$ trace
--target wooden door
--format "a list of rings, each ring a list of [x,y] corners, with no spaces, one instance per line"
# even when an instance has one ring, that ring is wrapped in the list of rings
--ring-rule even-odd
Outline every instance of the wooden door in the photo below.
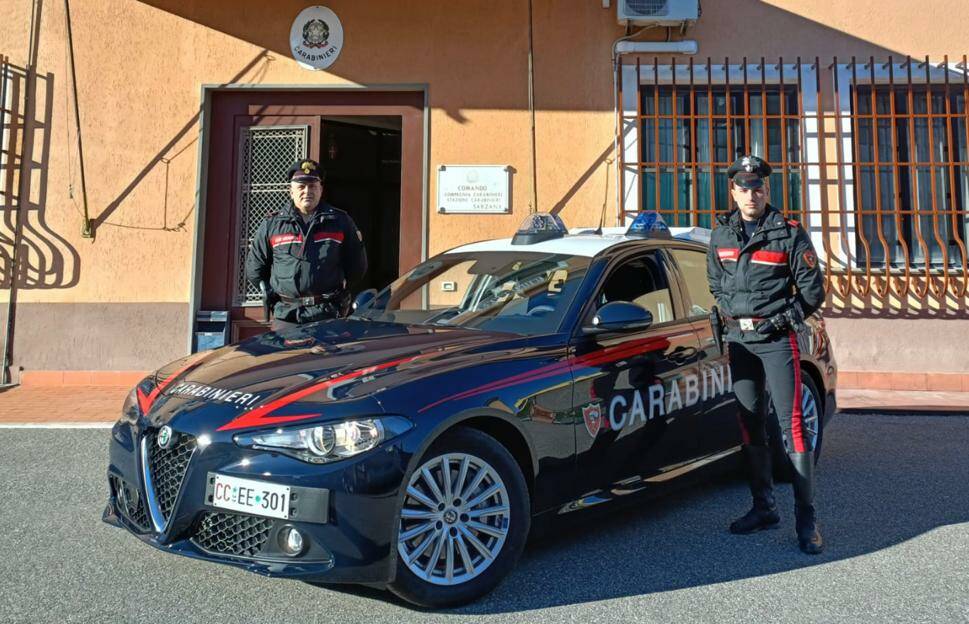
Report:
[[[243,261],[250,234],[272,209],[280,209],[289,202],[285,171],[296,160],[307,157],[320,161],[324,116],[398,116],[401,120],[399,268],[405,270],[422,260],[423,170],[423,92],[263,91],[231,90],[214,92],[211,105],[204,225],[201,254],[199,310],[229,310],[231,320],[230,340],[236,341],[264,331],[269,327],[263,320],[263,310],[256,291],[244,282]]]

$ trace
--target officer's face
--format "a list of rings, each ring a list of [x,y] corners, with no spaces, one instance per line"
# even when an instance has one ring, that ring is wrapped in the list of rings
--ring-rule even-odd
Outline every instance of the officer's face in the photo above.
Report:
[[[731,195],[734,201],[737,205],[743,217],[748,220],[756,220],[764,213],[766,205],[769,199],[769,185],[766,179],[763,186],[753,189],[748,189],[732,183],[731,186]]]
[[[322,192],[322,185],[320,181],[306,182],[298,182],[294,181],[290,183],[290,195],[295,206],[302,212],[309,212],[315,209],[321,198]]]

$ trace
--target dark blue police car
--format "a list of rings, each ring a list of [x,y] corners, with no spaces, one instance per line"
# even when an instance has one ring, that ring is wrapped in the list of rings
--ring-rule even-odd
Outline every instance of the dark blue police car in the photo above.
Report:
[[[668,229],[650,213],[629,228],[568,232],[556,216],[535,214],[513,238],[463,245],[419,264],[381,292],[362,293],[351,317],[274,333],[176,361],[151,374],[133,389],[112,432],[108,473],[110,499],[103,518],[163,550],[280,577],[384,586],[409,601],[434,608],[469,602],[493,588],[517,561],[532,526],[559,515],[664,491],[681,476],[736,453],[740,444],[729,367],[714,338],[708,314],[713,303],[705,278],[706,229]],[[819,452],[824,423],[834,411],[836,367],[820,316],[800,330],[804,414]]]

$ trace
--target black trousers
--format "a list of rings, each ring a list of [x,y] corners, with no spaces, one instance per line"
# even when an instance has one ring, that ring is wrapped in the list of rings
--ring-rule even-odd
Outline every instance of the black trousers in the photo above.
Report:
[[[740,406],[739,421],[743,442],[748,445],[767,446],[767,411],[764,402],[764,389],[768,390],[788,452],[811,452],[813,442],[805,425],[802,410],[802,388],[798,346],[795,333],[791,332],[766,342],[754,343],[729,342],[729,357],[733,390]]]

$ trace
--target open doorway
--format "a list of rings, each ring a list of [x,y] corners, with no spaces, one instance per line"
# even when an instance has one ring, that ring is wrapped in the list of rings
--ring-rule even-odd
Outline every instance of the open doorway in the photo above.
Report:
[[[322,144],[320,150],[320,162],[326,172],[325,201],[349,213],[362,233],[368,255],[369,269],[363,280],[353,287],[357,291],[372,288],[381,289],[395,279],[400,273],[399,258],[401,179],[401,118],[393,116],[324,116],[322,120]]]
[[[228,312],[228,340],[235,341],[266,331],[259,292],[243,279],[244,258],[253,235],[265,217],[290,204],[285,171],[296,160],[307,158],[319,161],[327,173],[323,197],[332,205],[349,213],[360,229],[368,252],[369,270],[363,280],[351,287],[354,294],[368,288],[382,288],[423,258],[424,92],[258,91],[214,90],[211,94],[211,120],[205,141],[208,161],[205,189],[204,222],[198,242],[202,260],[197,266],[198,293],[193,316],[193,332],[198,311]]]

